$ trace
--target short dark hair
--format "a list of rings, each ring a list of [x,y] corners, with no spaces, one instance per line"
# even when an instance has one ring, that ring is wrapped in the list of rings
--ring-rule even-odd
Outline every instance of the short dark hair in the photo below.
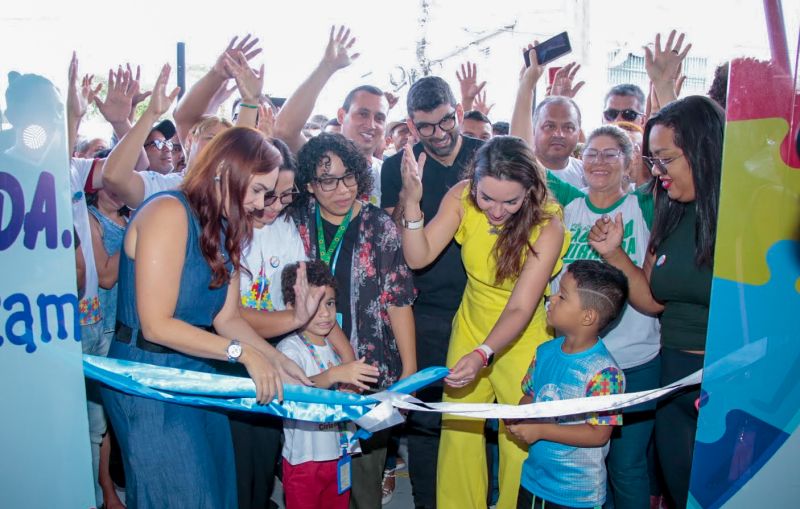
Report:
[[[561,104],[573,108],[576,113],[578,125],[580,128],[582,121],[582,117],[580,109],[575,101],[569,97],[561,96],[546,96],[536,107],[534,111],[533,120],[534,127],[535,129],[542,111],[548,106],[552,104]]]
[[[571,274],[575,280],[582,308],[597,311],[599,318],[599,325],[598,330],[602,330],[620,314],[625,306],[628,295],[628,282],[626,276],[618,269],[608,264],[594,260],[576,260],[567,267],[567,272]]]
[[[337,127],[341,127],[341,123],[337,120],[339,119],[335,117],[330,119],[326,122],[326,123],[324,127],[332,126]]]
[[[508,135],[510,131],[510,126],[509,122],[503,121],[497,121],[492,124],[492,130],[494,136],[503,135]]]
[[[327,133],[323,132],[309,140],[301,149],[298,155],[298,170],[295,175],[295,180],[300,192],[299,196],[292,203],[291,208],[295,211],[303,210],[311,196],[306,186],[315,180],[318,165],[326,158],[328,153],[333,153],[341,159],[347,171],[354,173],[357,179],[357,197],[364,196],[371,192],[373,184],[373,180],[370,163],[364,157],[352,141],[337,133]]]
[[[287,304],[295,305],[296,299],[294,288],[296,281],[296,276],[300,263],[305,263],[307,280],[310,287],[330,287],[336,292],[336,281],[327,264],[319,260],[312,260],[304,262],[299,262],[288,264],[282,269],[281,280],[281,287],[284,303]]]
[[[418,111],[429,112],[444,104],[448,104],[455,107],[457,103],[454,95],[450,87],[446,81],[439,77],[435,76],[426,76],[416,81],[410,88],[407,95],[407,112],[409,117],[413,119],[413,112]]]
[[[716,67],[712,83],[708,91],[708,96],[724,109],[727,107],[727,93],[729,69],[729,62],[725,62]]]
[[[639,104],[639,107],[643,109],[645,106],[646,102],[644,93],[640,87],[634,84],[619,84],[612,87],[606,95],[604,101],[604,106],[608,101],[611,96],[616,96],[635,97]]]
[[[480,122],[487,123],[491,125],[490,119],[483,113],[477,110],[470,110],[464,114],[464,120],[472,120]]]
[[[351,90],[347,95],[345,99],[342,108],[346,111],[344,112],[349,112],[350,108],[355,97],[359,92],[365,92],[374,95],[378,96],[383,97],[384,93],[381,89],[375,86],[369,85],[361,85]]]
[[[297,172],[297,160],[286,143],[282,140],[277,138],[269,138],[269,140],[281,154],[282,160],[278,170],[285,170]]]

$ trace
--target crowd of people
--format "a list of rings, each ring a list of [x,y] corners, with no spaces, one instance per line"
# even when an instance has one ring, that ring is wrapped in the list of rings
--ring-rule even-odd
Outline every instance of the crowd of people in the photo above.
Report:
[[[457,74],[459,98],[444,78],[426,75],[409,86],[404,114],[393,113],[398,97],[366,83],[352,88],[333,118],[313,114],[317,99],[331,77],[358,57],[350,30],[333,28],[319,64],[283,104],[264,95],[264,67],[252,68],[260,50],[257,38],[234,39],[212,66],[175,104],[179,89],[167,90],[171,69],[165,64],[151,91],[141,91],[139,73],[129,66],[110,72],[105,92],[79,73],[76,55],[70,63],[66,105],[83,352],[155,365],[252,378],[259,404],[282,400],[284,382],[371,395],[428,366],[450,367],[448,377],[415,393],[423,401],[518,404],[647,390],[671,383],[703,366],[720,182],[725,105],[703,96],[680,97],[682,63],[691,46],[674,31],[645,51],[649,93],[632,84],[615,85],[607,94],[602,120],[584,119],[577,101],[579,64],[560,67],[542,100],[534,105],[535,89],[545,72],[529,45],[530,66],[522,69],[511,121],[494,121],[474,64],[465,64]],[[282,478],[286,508],[378,508],[392,496],[399,432],[406,436],[414,505],[419,508],[615,508],[686,507],[700,389],[612,413],[498,422],[496,475],[487,456],[485,420],[411,411],[402,430],[391,428],[354,441],[352,424],[319,424],[254,414],[226,413],[147,399],[89,383],[88,408],[97,504],[109,508],[268,508],[276,476]],[[6,162],[26,160],[25,130],[62,121],[63,106],[54,86],[39,75],[11,73],[5,99],[14,136],[3,149]],[[79,124],[92,102],[113,129],[114,140],[82,139]],[[112,429],[124,467],[124,505],[108,472]],[[230,120],[220,115],[220,106],[233,91],[239,94]]]

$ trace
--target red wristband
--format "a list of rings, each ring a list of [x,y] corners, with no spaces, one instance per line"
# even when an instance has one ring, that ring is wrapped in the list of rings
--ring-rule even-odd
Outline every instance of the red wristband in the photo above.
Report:
[[[478,348],[477,348],[472,351],[479,354],[482,360],[483,367],[488,367],[488,357],[484,351]]]

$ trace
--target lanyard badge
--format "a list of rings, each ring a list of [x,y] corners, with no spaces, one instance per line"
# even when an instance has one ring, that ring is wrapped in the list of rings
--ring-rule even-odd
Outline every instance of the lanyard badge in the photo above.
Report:
[[[350,489],[352,484],[351,473],[351,457],[347,451],[347,446],[342,446],[342,455],[337,464],[337,484],[338,494],[342,494]]]

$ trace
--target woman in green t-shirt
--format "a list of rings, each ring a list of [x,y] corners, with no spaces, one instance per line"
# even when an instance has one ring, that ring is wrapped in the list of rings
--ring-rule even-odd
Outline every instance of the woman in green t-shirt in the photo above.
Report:
[[[717,104],[702,96],[690,96],[667,105],[649,120],[644,131],[643,159],[657,179],[653,183],[655,198],[654,221],[644,267],[634,265],[620,246],[623,234],[622,218],[600,220],[592,230],[589,238],[592,246],[609,263],[621,269],[629,279],[631,304],[642,312],[660,315],[662,354],[661,385],[673,382],[703,367],[710,297],[719,194],[725,114]],[[668,493],[678,507],[686,507],[697,418],[695,403],[700,394],[698,388],[671,397],[661,402],[657,411],[655,430],[656,443]]]

